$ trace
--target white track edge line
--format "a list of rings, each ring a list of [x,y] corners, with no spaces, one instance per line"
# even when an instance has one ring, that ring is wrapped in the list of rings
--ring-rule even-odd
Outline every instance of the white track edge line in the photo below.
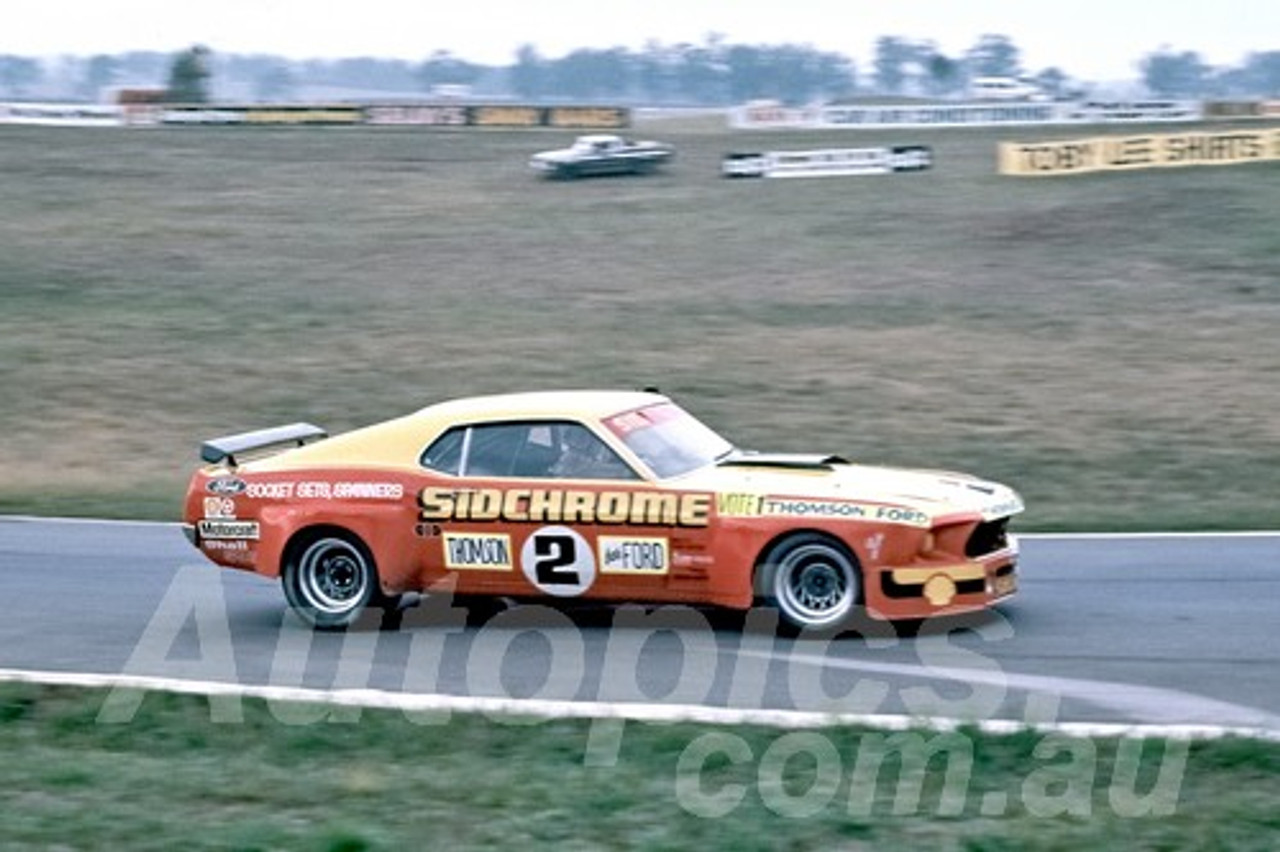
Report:
[[[1021,540],[1146,540],[1155,539],[1280,538],[1280,530],[1243,530],[1245,531],[1123,532],[1017,532],[1016,537]],[[151,527],[181,527],[181,522],[119,519],[17,515],[0,514],[0,522],[100,525]]]
[[[988,734],[1011,734],[1027,731],[1059,733],[1075,737],[1199,740],[1240,737],[1280,743],[1280,731],[1262,728],[1235,728],[1227,726],[1066,722],[1030,724],[1013,720],[967,720],[887,714],[833,714],[807,711],[736,708],[695,705],[548,700],[403,693],[372,689],[321,690],[297,687],[254,686],[212,681],[193,681],[156,677],[0,669],[0,682],[99,689],[122,689],[262,700],[420,713],[463,712],[498,716],[632,721],[652,723],[692,723],[812,729],[844,725],[856,725],[896,731],[922,729],[946,732],[971,727]]]

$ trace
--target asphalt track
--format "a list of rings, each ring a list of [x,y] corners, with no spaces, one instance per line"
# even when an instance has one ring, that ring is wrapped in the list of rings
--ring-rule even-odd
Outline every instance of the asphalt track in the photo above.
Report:
[[[599,607],[564,610],[529,604],[467,614],[446,595],[427,598],[396,621],[363,625],[347,634],[315,634],[288,614],[277,583],[215,567],[190,548],[175,525],[0,518],[0,589],[7,617],[0,623],[0,669],[161,677],[255,685],[606,702],[628,702],[1034,723],[1218,726],[1280,732],[1280,534],[1024,537],[1020,595],[991,614],[921,626],[904,637],[879,624],[837,637],[791,638],[775,636],[771,613]]]

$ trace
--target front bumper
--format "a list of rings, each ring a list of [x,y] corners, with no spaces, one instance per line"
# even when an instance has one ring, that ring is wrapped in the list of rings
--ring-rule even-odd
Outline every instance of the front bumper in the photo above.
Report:
[[[953,563],[921,564],[899,567],[887,567],[869,577],[866,591],[867,605],[872,614],[885,619],[919,619],[981,610],[1014,596],[1018,589],[1018,549],[1016,541],[1011,539],[1007,547],[979,558]]]

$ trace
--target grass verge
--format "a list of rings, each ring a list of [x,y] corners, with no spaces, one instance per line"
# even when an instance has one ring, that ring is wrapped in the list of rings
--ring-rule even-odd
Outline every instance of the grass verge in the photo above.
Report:
[[[1280,842],[1273,795],[1280,778],[1280,744],[1237,739],[1193,742],[1081,739],[1029,732],[998,736],[967,730],[946,734],[921,730],[893,735],[856,727],[794,732],[765,728],[628,723],[613,765],[587,765],[590,720],[554,720],[521,725],[470,715],[411,719],[397,712],[291,707],[287,715],[265,701],[244,700],[238,722],[213,722],[209,699],[152,692],[127,723],[99,722],[104,692],[63,687],[0,684],[0,798],[4,803],[0,842],[6,849],[237,849],[366,850],[420,848],[507,848],[701,850],[937,849],[944,850],[1060,850],[1085,848],[1271,850]]]

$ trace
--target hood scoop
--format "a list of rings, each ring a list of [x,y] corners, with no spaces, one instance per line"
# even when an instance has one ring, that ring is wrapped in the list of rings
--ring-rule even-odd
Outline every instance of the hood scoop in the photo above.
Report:
[[[791,470],[807,470],[830,471],[837,465],[850,464],[848,460],[838,455],[808,454],[794,454],[737,452],[717,462],[719,467],[748,468],[761,468]]]

